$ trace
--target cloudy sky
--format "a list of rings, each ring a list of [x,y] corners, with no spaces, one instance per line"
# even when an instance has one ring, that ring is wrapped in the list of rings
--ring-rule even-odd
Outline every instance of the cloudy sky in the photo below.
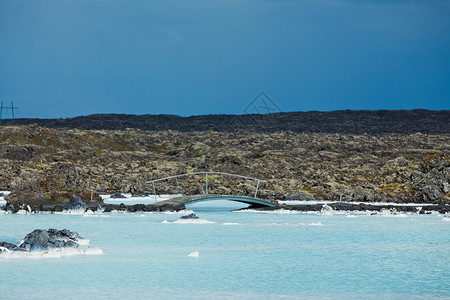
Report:
[[[18,108],[18,117],[66,117],[99,113],[158,114],[198,115],[203,114],[241,114],[262,90],[282,111],[294,111],[356,109],[450,109],[450,0],[209,0],[151,1],[129,0],[0,0],[0,100],[9,105],[12,100]]]

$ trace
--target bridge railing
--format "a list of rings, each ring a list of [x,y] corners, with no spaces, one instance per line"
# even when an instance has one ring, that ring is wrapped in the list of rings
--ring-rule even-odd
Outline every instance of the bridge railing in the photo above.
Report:
[[[146,182],[148,183],[152,183],[153,191],[154,196],[155,194],[155,200],[156,198],[156,194],[155,183],[158,182],[180,177],[196,175],[205,175],[205,191],[207,195],[208,193],[208,174],[220,175],[224,175],[241,178],[246,179],[253,180],[257,182],[255,190],[254,198],[258,197],[257,196],[258,191],[260,183],[266,181],[260,179],[241,175],[223,172],[191,172],[193,173],[188,173],[170,176],[162,178],[149,181]]]

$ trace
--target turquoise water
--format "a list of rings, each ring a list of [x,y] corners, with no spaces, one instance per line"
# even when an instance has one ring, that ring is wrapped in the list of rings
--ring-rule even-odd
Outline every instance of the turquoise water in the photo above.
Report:
[[[443,215],[337,215],[231,212],[225,207],[191,206],[200,218],[214,223],[191,224],[173,223],[181,214],[145,213],[112,213],[101,215],[34,214],[24,215],[0,214],[1,225],[0,240],[18,243],[28,233],[37,228],[67,228],[89,239],[91,245],[103,249],[104,255],[81,255],[56,258],[0,258],[0,299],[84,299],[277,299],[378,299],[382,298],[401,299],[439,299],[450,298],[450,224]],[[197,250],[199,257],[187,256]]]

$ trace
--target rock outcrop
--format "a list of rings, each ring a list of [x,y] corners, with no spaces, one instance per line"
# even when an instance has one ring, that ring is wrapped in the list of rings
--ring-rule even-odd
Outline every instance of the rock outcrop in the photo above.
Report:
[[[6,242],[1,242],[0,245],[0,253],[5,252],[15,251],[19,251],[21,250],[17,245]]]
[[[65,203],[63,207],[65,209],[63,210],[74,211],[80,211],[85,212],[87,207],[87,205],[77,196],[72,196],[72,197],[69,202]]]
[[[199,218],[195,213],[191,213],[191,214],[181,216],[179,219],[199,219]]]
[[[4,242],[0,243],[0,252],[17,251],[25,251],[29,252],[34,251],[40,251],[45,252],[53,249],[66,248],[79,248],[79,240],[82,240],[82,238],[78,233],[70,231],[66,229],[61,230],[51,229],[45,230],[37,229],[32,232],[26,235],[23,241],[19,245],[15,245],[10,243]]]

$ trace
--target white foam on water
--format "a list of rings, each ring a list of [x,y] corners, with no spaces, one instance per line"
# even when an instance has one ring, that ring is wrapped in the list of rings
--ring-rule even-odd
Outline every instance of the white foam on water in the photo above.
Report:
[[[89,247],[85,250],[69,247],[63,248],[51,249],[47,251],[4,251],[0,252],[0,260],[5,259],[9,259],[38,258],[58,258],[67,256],[84,255],[102,255],[103,251],[99,248],[95,247]]]
[[[320,226],[324,225],[320,222],[315,222],[317,223],[313,223],[307,224],[310,226]]]
[[[306,212],[291,210],[281,209],[268,211],[251,209],[242,209],[244,210],[234,211],[240,213],[240,212],[249,213],[257,213],[274,214],[302,214],[306,213]],[[317,214],[317,212],[313,212],[316,214]]]
[[[382,210],[381,212],[376,214],[377,216],[386,217],[398,217],[403,218],[408,216],[408,213],[400,212],[396,212],[388,210]]]
[[[156,195],[152,195],[141,197],[132,197],[132,194],[126,193],[125,194],[121,194],[126,197],[124,198],[111,198],[112,195],[108,194],[103,194],[99,196],[103,199],[103,200],[105,204],[118,204],[123,203],[127,205],[140,204],[150,204],[167,200],[172,198],[184,196],[181,194],[172,194]]]
[[[78,239],[76,242],[80,245],[89,245],[90,241],[89,239]]]
[[[161,212],[162,214],[173,215],[177,215],[179,214],[184,215],[194,213],[194,211],[192,210],[181,210],[179,211],[165,211]]]
[[[10,253],[11,252],[8,248],[2,247],[0,247],[0,253],[7,252],[5,253]]]
[[[102,255],[104,254],[103,250],[97,247],[88,247],[84,252],[85,255]]]
[[[76,248],[59,248],[55,249],[52,249],[46,252],[43,252],[42,257],[47,257],[58,258],[64,256],[71,256],[83,254],[83,251]]]
[[[197,251],[195,251],[190,253],[186,256],[191,257],[199,257],[199,252]]]
[[[230,226],[241,225],[240,223],[234,223],[230,222],[232,223],[223,223],[222,225],[226,226]]]
[[[278,200],[279,205],[280,204],[293,205],[313,205],[328,204],[335,203],[335,201],[323,200]]]
[[[111,216],[106,214],[100,213],[98,214],[83,214],[83,217],[109,217]]]
[[[212,224],[216,222],[205,220],[207,219],[178,219],[178,220],[173,222],[173,223],[182,224]]]
[[[292,205],[313,205],[328,204],[344,202],[351,204],[357,205],[362,204],[378,206],[388,205],[403,206],[428,206],[433,205],[435,204],[427,203],[406,203],[384,202],[362,202],[342,201],[320,200],[287,200],[283,201],[277,201],[281,204]]]
[[[175,221],[168,221],[166,220],[161,222],[164,224],[212,224],[216,222],[206,220],[204,219],[179,219]]]
[[[9,252],[1,252],[0,255],[0,260],[8,259],[12,259],[31,258],[42,258],[42,252],[29,252],[15,251],[11,251]]]
[[[450,216],[446,216],[444,217],[443,217],[442,221],[450,222]]]
[[[6,204],[6,199],[5,201],[4,196],[6,196],[10,194],[10,191],[0,191],[0,194],[3,194],[3,196],[0,196],[0,207],[5,206]]]
[[[62,214],[77,215],[84,215],[85,213],[89,213],[88,211],[84,212],[86,211],[82,209],[78,210],[64,210],[60,213]],[[92,214],[92,211],[91,212]]]
[[[323,204],[322,209],[321,207],[320,213],[323,215],[332,215],[333,213],[333,208],[330,206],[326,204]]]
[[[285,226],[289,224],[287,223],[277,223],[274,222],[270,223],[264,223],[261,225],[268,226]]]

